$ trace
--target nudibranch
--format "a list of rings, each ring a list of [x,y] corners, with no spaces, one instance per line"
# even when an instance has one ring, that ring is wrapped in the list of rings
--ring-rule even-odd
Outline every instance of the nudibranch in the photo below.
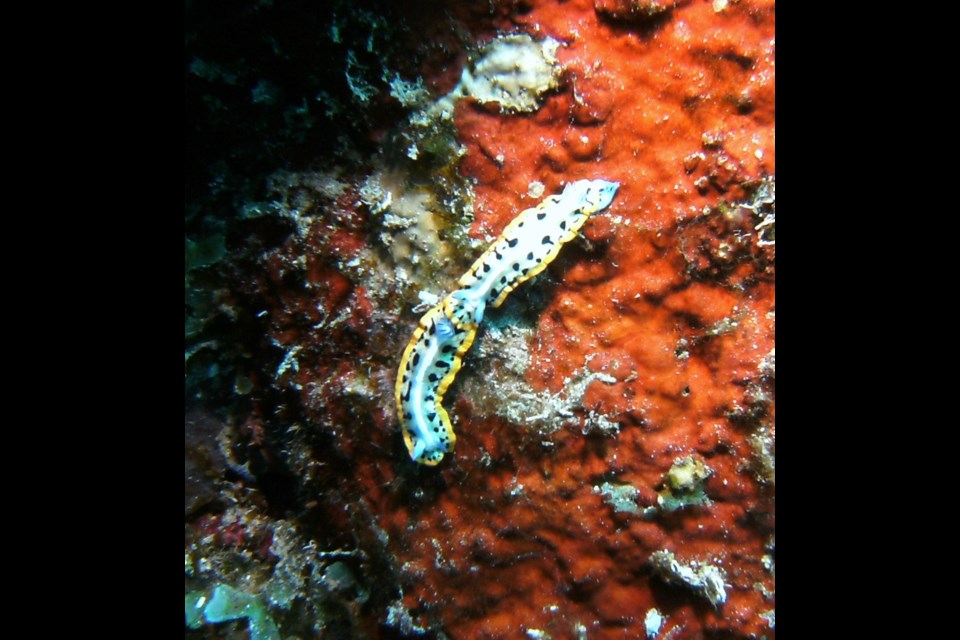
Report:
[[[424,315],[403,354],[395,391],[396,402],[402,425],[404,440],[412,459],[431,466],[439,463],[445,452],[453,450],[456,439],[448,414],[441,404],[444,394],[461,367],[462,356],[471,346],[477,331],[476,327],[457,327],[444,314],[442,304],[434,307]]]
[[[590,216],[610,206],[620,183],[597,179],[578,181],[568,184],[560,195],[549,196],[535,207],[524,210],[513,220],[458,281],[459,287],[424,315],[402,355],[395,391],[396,402],[405,444],[413,460],[431,466],[438,464],[446,453],[453,450],[456,439],[448,414],[441,404],[444,394],[460,369],[463,356],[471,346],[488,305],[496,309],[516,287],[540,273],[556,258],[562,245],[574,238]]]

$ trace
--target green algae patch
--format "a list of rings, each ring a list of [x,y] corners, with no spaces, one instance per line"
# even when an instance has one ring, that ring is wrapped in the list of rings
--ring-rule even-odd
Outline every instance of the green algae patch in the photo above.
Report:
[[[280,640],[280,634],[261,599],[256,596],[239,591],[225,584],[220,584],[213,591],[212,597],[208,597],[203,591],[195,591],[185,595],[185,620],[190,628],[197,629],[204,623],[217,623],[243,619],[247,620],[251,640]]]

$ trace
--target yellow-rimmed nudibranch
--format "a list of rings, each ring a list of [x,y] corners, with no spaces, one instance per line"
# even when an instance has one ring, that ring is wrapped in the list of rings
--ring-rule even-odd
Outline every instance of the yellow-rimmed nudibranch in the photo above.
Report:
[[[567,185],[561,194],[549,196],[536,206],[522,211],[458,281],[460,288],[447,296],[423,316],[402,356],[395,389],[395,397],[405,444],[413,460],[429,466],[438,465],[445,453],[453,451],[456,439],[448,414],[441,404],[444,394],[460,369],[463,355],[471,347],[487,306],[497,308],[516,287],[540,273],[557,256],[562,245],[574,238],[591,215],[610,206],[620,183],[597,179],[576,181]]]

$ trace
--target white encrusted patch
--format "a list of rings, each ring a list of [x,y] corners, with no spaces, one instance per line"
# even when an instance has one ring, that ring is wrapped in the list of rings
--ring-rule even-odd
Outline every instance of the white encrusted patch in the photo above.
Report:
[[[463,94],[474,98],[481,102],[497,102],[503,110],[525,112],[536,111],[539,107],[539,97],[546,91],[557,87],[560,70],[556,56],[559,42],[549,37],[541,41],[536,41],[527,34],[501,36],[484,46],[476,62],[464,69],[461,80]]]

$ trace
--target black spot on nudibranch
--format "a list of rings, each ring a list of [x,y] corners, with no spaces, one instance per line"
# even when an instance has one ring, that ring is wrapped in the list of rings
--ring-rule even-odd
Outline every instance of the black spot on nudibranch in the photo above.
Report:
[[[519,271],[520,267],[519,263],[514,263],[512,266],[513,270],[515,271]]]
[[[428,375],[428,380],[431,382],[436,382],[438,378],[436,375],[432,373]]]
[[[414,366],[418,365],[420,360],[420,355],[419,353],[415,353],[412,360]]]
[[[430,326],[429,331],[430,335],[434,335],[436,331],[436,324],[434,321]]]
[[[527,256],[527,260],[533,260],[534,258],[535,257],[533,251],[529,252]]]
[[[427,418],[429,422],[433,422],[435,419],[437,415],[436,413],[429,413],[427,416]]]
[[[488,263],[484,263],[483,265],[483,269],[485,273],[489,272],[491,268],[489,264]]]
[[[544,213],[538,213],[537,215],[537,219],[539,220],[543,220],[546,216],[546,214]]]
[[[549,235],[545,236],[544,236],[542,240],[542,244],[546,245],[547,244],[554,244]]]
[[[441,350],[443,354],[449,353],[455,350],[455,347],[452,345],[444,345]]]
[[[447,369],[450,367],[450,364],[445,361],[441,360],[436,363],[436,367]]]
[[[511,239],[507,240],[507,242],[508,246],[512,248],[516,246],[518,242],[518,239],[514,238],[515,239]]]
[[[566,221],[561,221],[560,225],[559,225],[561,229],[565,230],[566,228]]]

